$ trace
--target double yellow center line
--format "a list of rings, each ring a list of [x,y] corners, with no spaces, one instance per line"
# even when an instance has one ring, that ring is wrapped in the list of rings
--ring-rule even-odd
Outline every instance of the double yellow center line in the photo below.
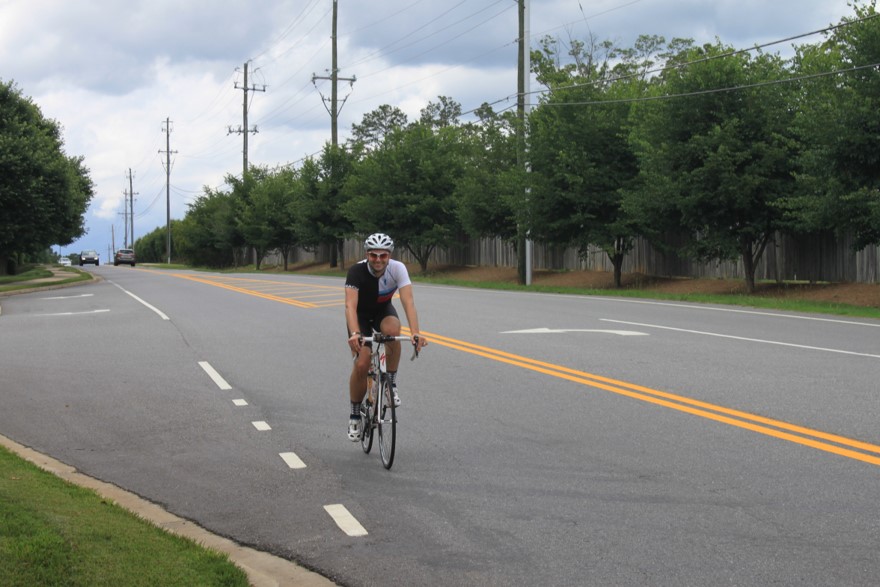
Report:
[[[485,358],[635,399],[809,447],[875,465],[880,465],[880,446],[828,433],[674,394],[549,363],[435,334],[423,332],[430,342],[439,345]],[[318,308],[324,305],[284,297],[236,286],[211,279],[176,273],[174,276],[302,308]]]
[[[435,334],[424,332],[429,342],[504,363],[668,408],[838,455],[880,466],[880,446],[776,420],[666,392],[589,373],[529,358]]]
[[[175,274],[172,276],[210,285],[245,294],[298,307],[303,308],[315,308],[319,305],[309,302],[301,301],[293,298],[289,298],[233,285],[216,279],[204,278],[192,275],[182,274]]]

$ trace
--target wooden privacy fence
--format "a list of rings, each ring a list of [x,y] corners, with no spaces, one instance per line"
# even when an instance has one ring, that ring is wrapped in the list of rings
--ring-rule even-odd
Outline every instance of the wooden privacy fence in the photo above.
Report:
[[[767,247],[756,269],[755,280],[880,283],[880,256],[876,244],[854,252],[851,237],[838,238],[831,234],[796,237],[778,234]],[[669,277],[745,279],[742,260],[701,262],[660,251],[643,239],[637,239],[623,262],[622,273],[638,273],[651,276]],[[444,265],[460,265],[517,267],[517,254],[512,245],[499,239],[473,239],[463,238],[458,246],[433,251],[429,261],[428,268]],[[612,271],[613,267],[604,251],[594,248],[581,258],[577,249],[533,243],[533,270],[571,270]],[[323,247],[313,253],[298,249],[290,253],[289,262],[327,262],[330,258],[329,247]],[[344,242],[343,253],[345,267],[364,257],[362,240],[349,239]],[[403,249],[396,251],[395,258],[414,263],[416,258]],[[267,256],[264,262],[270,265],[282,265],[282,258],[277,254]]]

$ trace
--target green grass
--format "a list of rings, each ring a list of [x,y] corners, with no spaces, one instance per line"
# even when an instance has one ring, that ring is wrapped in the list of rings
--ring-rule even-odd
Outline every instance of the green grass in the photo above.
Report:
[[[52,271],[45,267],[39,266],[15,275],[6,275],[0,276],[0,292],[5,292],[38,287],[40,284],[25,283],[31,280],[44,278],[53,276]],[[55,285],[87,281],[93,279],[90,273],[71,267],[60,267],[63,271],[70,274],[69,278],[56,281],[46,285]]]
[[[816,313],[855,317],[880,319],[880,309],[839,303],[788,299],[777,297],[740,294],[672,294],[648,290],[628,289],[624,290],[583,288],[537,285],[526,286],[508,282],[479,282],[455,279],[436,275],[411,274],[413,281],[433,284],[484,289],[587,296],[617,297],[737,306],[804,313]],[[162,268],[187,269],[198,271],[252,273],[267,274],[287,274],[300,273],[326,277],[345,277],[347,269],[338,269],[310,271],[308,266],[300,267],[292,265],[286,273],[279,267],[263,267],[258,272],[253,264],[231,268],[221,269],[180,265],[161,265],[157,264],[150,267]]]
[[[0,275],[0,285],[13,284],[17,282],[40,278],[51,277],[53,273],[48,269],[39,265],[39,267],[34,267],[15,275]]]
[[[719,295],[715,294],[673,294],[643,290],[625,290],[593,289],[535,285],[527,286],[505,282],[476,282],[437,277],[422,277],[415,275],[414,281],[427,283],[484,289],[590,296],[617,297],[739,306],[805,313],[819,313],[855,317],[880,319],[880,309],[875,308],[828,302],[809,301],[740,294]]]
[[[248,586],[246,574],[223,555],[207,550],[188,540],[165,532],[102,498],[92,491],[75,486],[0,448],[0,586],[9,587],[62,586],[67,587],[136,586]]]

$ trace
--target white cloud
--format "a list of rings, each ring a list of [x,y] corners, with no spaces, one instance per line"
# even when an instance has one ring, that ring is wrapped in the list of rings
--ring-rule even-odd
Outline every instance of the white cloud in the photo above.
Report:
[[[184,1],[152,0],[70,2],[63,0],[7,0],[0,2],[0,71],[3,81],[13,80],[47,115],[62,124],[68,154],[84,156],[98,188],[86,219],[90,234],[68,248],[108,249],[111,223],[121,235],[123,202],[129,168],[134,172],[136,235],[165,224],[164,120],[172,120],[172,216],[179,219],[203,186],[220,187],[226,174],[239,174],[242,166],[242,135],[227,132],[242,125],[242,65],[250,59],[248,84],[266,85],[266,92],[249,92],[249,127],[257,126],[260,132],[248,136],[250,163],[271,166],[293,162],[319,151],[330,138],[330,120],[321,98],[330,94],[327,80],[312,82],[312,75],[326,76],[331,63],[330,24],[331,0]],[[348,97],[340,112],[339,133],[342,141],[364,114],[385,103],[399,107],[412,119],[440,95],[449,96],[468,110],[515,94],[517,12],[514,0],[468,0],[464,2],[435,2],[431,0],[351,0],[339,3],[339,61],[341,77],[358,77],[352,88],[340,85],[340,97]],[[640,33],[693,38],[698,42],[720,41],[740,48],[818,29],[853,13],[846,0],[676,0],[531,0],[532,47],[543,34],[584,39],[591,34],[629,46]]]

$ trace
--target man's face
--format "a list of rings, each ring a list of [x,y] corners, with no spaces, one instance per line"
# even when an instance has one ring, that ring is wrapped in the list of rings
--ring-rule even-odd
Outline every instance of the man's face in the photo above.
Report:
[[[379,249],[374,250],[367,251],[367,260],[374,273],[378,274],[382,274],[385,270],[388,264],[390,257],[390,251]]]

